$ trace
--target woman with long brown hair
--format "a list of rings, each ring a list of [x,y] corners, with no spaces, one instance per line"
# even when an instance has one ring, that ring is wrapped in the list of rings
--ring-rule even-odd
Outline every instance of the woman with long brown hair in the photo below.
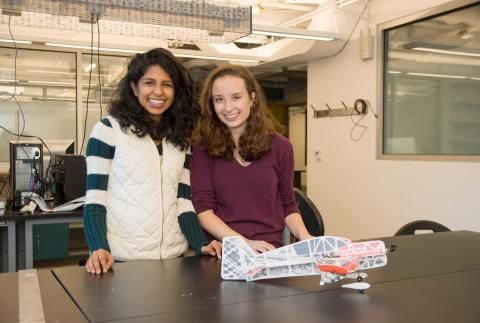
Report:
[[[282,246],[282,233],[285,226],[300,240],[311,238],[297,209],[293,187],[293,149],[291,144],[286,138],[275,132],[273,119],[269,111],[261,88],[253,76],[246,68],[236,65],[224,65],[214,70],[205,82],[200,101],[201,109],[201,117],[196,133],[196,143],[193,150],[191,180],[193,204],[203,228],[212,236],[217,239],[229,236],[242,236],[249,245],[257,252],[263,252]]]

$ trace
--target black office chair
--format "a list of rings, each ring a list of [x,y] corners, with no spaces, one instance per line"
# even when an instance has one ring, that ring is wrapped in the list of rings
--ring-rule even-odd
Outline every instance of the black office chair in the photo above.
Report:
[[[312,236],[324,236],[324,223],[321,215],[319,211],[311,200],[307,196],[304,192],[297,188],[294,188],[297,205],[301,215],[304,223],[307,229]]]
[[[442,232],[451,231],[450,229],[443,225],[439,223],[433,221],[425,220],[417,220],[419,221],[415,221],[408,223],[400,228],[395,234],[395,236],[404,235],[409,235],[414,234],[418,230],[428,230],[434,232],[432,233],[438,232]]]

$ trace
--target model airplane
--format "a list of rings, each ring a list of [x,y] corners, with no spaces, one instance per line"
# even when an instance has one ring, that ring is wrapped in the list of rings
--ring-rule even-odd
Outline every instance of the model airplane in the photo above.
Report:
[[[354,243],[348,239],[339,237],[324,236],[302,241],[260,254],[255,253],[241,237],[227,237],[223,239],[222,265],[221,274],[224,280],[245,280],[250,281],[262,279],[310,275],[321,275],[320,285],[336,281],[345,278],[352,278],[358,280],[354,283],[341,286],[362,291],[370,287],[369,283],[361,282],[366,276],[361,270],[385,266],[387,262],[386,254],[389,250],[385,246],[384,242],[379,240]]]

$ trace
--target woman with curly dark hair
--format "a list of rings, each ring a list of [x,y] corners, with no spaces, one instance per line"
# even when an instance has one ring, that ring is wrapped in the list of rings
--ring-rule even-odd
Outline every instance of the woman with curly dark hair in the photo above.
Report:
[[[311,238],[303,222],[296,205],[293,187],[293,149],[290,141],[274,131],[274,124],[261,88],[253,76],[246,68],[236,65],[225,65],[214,70],[205,82],[200,102],[201,112],[193,153],[191,178],[193,203],[202,227],[212,236],[218,239],[228,236],[242,236],[255,252],[263,252],[282,246],[282,233],[285,226],[300,240]]]
[[[207,242],[191,203],[190,178],[190,146],[192,133],[198,117],[199,109],[193,88],[193,83],[189,73],[170,52],[164,49],[154,49],[144,53],[135,55],[129,63],[127,73],[122,79],[109,107],[110,116],[103,119],[94,126],[87,145],[87,191],[84,212],[84,225],[86,237],[91,254],[86,264],[86,271],[97,274],[108,272],[115,260],[124,261],[129,260],[171,258],[183,255],[190,244],[197,254],[221,255],[221,244],[217,241]]]

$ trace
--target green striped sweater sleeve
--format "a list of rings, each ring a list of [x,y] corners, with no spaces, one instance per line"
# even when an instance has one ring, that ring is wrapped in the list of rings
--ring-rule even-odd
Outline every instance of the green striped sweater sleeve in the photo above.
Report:
[[[83,214],[85,235],[90,251],[101,249],[111,250],[107,240],[106,219],[106,202],[108,182],[108,178],[112,160],[115,153],[115,147],[113,129],[109,119],[105,118],[95,125],[89,138],[86,151],[87,171],[87,185],[86,200]]]
[[[187,239],[191,248],[195,251],[196,255],[201,255],[201,247],[208,243],[203,230],[199,222],[197,215],[194,210],[191,197],[190,178],[191,153],[190,149],[186,155],[184,166],[181,175],[178,188],[178,208],[179,212],[178,219],[180,227]]]

